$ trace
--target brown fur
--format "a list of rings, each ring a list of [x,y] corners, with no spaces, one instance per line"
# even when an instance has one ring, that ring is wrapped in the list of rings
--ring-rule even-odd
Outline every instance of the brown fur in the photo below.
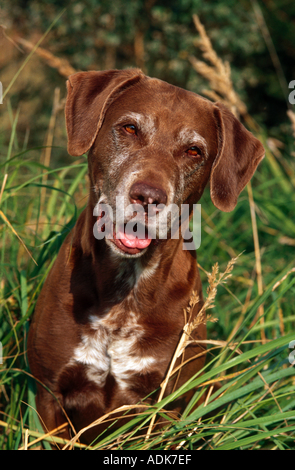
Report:
[[[221,104],[211,102],[195,94],[146,76],[139,70],[85,72],[74,74],[67,83],[68,91],[66,114],[69,154],[80,155],[88,151],[90,190],[88,204],[65,241],[41,292],[29,334],[28,347],[29,362],[32,372],[52,393],[38,384],[37,408],[48,430],[65,422],[64,409],[77,431],[106,413],[122,405],[138,403],[159,386],[164,378],[184,325],[184,310],[194,289],[202,298],[201,283],[196,261],[195,250],[183,251],[183,239],[154,240],[141,256],[122,255],[112,241],[98,240],[93,236],[93,226],[98,218],[92,214],[99,199],[115,208],[116,196],[124,196],[125,204],[130,204],[130,200],[151,197],[154,202],[165,201],[179,205],[189,203],[191,210],[200,198],[206,185],[210,181],[212,202],[223,211],[230,211],[235,207],[238,195],[252,176],[264,153],[261,143]],[[178,387],[204,366],[204,355],[182,367]],[[125,127],[134,116],[140,116],[136,136],[127,133]],[[186,348],[185,359],[200,353],[204,348],[196,344]],[[206,325],[200,325],[195,333],[195,339],[206,339]],[[203,153],[195,158],[186,152],[197,143]],[[101,428],[93,430],[87,437],[87,441],[93,438]],[[171,380],[165,393],[171,393],[174,384]],[[189,140],[195,132],[198,139],[196,143]],[[201,302],[193,309],[196,316],[201,306]]]

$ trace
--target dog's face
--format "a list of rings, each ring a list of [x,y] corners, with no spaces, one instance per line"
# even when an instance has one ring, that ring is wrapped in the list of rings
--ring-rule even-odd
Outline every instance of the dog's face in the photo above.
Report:
[[[210,176],[210,169],[218,149],[218,132],[210,103],[189,93],[160,81],[151,79],[147,84],[140,83],[118,98],[107,110],[103,124],[89,155],[89,172],[92,186],[99,202],[110,205],[119,228],[124,225],[126,234],[126,222],[136,219],[138,232],[140,222],[145,229],[143,236],[137,240],[115,236],[106,241],[118,251],[128,255],[140,255],[149,246],[148,229],[153,238],[169,238],[172,224],[179,225],[179,218],[182,204],[198,201]],[[118,196],[123,206],[118,211]]]
[[[104,237],[112,250],[124,257],[139,257],[149,248],[152,238],[169,238],[172,229],[179,226],[181,204],[195,204],[200,198],[211,174],[211,196],[215,205],[223,210],[233,210],[238,195],[250,178],[263,155],[263,146],[234,117],[224,106],[216,105],[197,95],[161,81],[144,76],[141,72],[132,70],[120,72],[94,72],[75,74],[68,86],[69,92],[66,111],[70,153],[79,154],[89,150],[89,173],[92,191],[90,202],[96,211],[101,230],[111,225],[111,236]],[[128,226],[130,221],[135,222],[140,235],[136,238]],[[113,219],[106,213],[105,206],[111,207]]]

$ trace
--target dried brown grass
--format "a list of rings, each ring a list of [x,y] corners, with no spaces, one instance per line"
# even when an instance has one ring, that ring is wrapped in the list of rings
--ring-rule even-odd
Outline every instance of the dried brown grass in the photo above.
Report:
[[[161,390],[158,399],[158,403],[162,400],[168,383],[171,378],[179,368],[175,369],[175,364],[177,360],[183,353],[186,347],[196,341],[192,337],[192,333],[199,325],[204,324],[208,321],[214,322],[219,321],[212,316],[206,314],[206,311],[213,308],[218,286],[226,283],[230,277],[235,263],[238,257],[231,259],[223,273],[219,273],[219,267],[217,262],[212,268],[212,272],[207,274],[208,280],[207,296],[203,305],[195,318],[191,319],[194,307],[200,302],[200,298],[198,294],[193,291],[188,305],[186,309],[184,309],[184,316],[187,321],[184,326],[182,335],[179,341],[172,359],[167,373],[165,379],[160,386]],[[155,415],[151,421],[145,440],[149,440],[156,417]],[[183,363],[180,367],[181,367],[185,364]]]
[[[36,47],[33,43],[22,38],[18,38],[18,43],[22,45],[25,49],[31,52],[35,49],[35,54],[37,55],[45,62],[51,67],[56,69],[61,75],[67,78],[70,75],[77,71],[72,67],[67,59],[61,58],[54,55],[49,51],[45,49],[40,47]]]
[[[201,92],[214,101],[221,101],[237,116],[248,116],[246,105],[242,101],[236,92],[235,92],[231,78],[231,71],[230,64],[226,61],[222,61],[217,55],[203,25],[200,21],[197,15],[193,15],[194,24],[200,35],[200,38],[197,45],[202,52],[204,58],[209,64],[200,60],[193,56],[190,57],[190,61],[194,69],[208,81],[210,85],[210,89],[205,89]]]
[[[295,139],[295,114],[290,108],[287,112],[287,114],[291,122],[293,134],[293,135]]]

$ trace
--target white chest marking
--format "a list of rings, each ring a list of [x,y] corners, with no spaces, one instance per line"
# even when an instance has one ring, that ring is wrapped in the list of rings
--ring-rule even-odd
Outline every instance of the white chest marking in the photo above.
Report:
[[[92,321],[93,332],[88,335],[84,335],[79,345],[75,350],[73,360],[88,366],[87,374],[89,379],[95,382],[100,386],[104,386],[108,373],[112,374],[119,386],[123,389],[128,387],[128,380],[131,379],[133,374],[143,374],[147,372],[149,367],[156,362],[155,357],[146,356],[136,353],[136,348],[138,340],[144,333],[142,327],[137,323],[135,314],[131,311],[126,322],[119,332],[112,323],[105,319],[100,320],[96,319]]]

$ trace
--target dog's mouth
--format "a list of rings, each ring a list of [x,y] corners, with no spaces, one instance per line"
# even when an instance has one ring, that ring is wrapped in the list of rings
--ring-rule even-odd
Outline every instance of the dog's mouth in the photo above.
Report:
[[[148,231],[146,227],[142,225],[140,227],[140,235],[137,234],[137,223],[134,227],[130,227],[128,223],[118,225],[118,227],[107,218],[107,223],[100,225],[99,231],[105,233],[105,238],[107,243],[111,243],[115,247],[116,251],[123,254],[132,255],[137,255],[142,254],[148,247],[151,243],[152,239],[148,237]],[[104,213],[102,215],[97,217],[97,221],[100,222]]]
[[[138,238],[136,234],[133,231],[129,230],[127,225],[121,225],[116,233],[115,226],[113,232],[113,239],[111,240],[116,246],[118,248],[125,253],[133,255],[141,253],[144,250],[149,246],[152,240],[148,236],[147,231],[145,228],[144,238]]]

